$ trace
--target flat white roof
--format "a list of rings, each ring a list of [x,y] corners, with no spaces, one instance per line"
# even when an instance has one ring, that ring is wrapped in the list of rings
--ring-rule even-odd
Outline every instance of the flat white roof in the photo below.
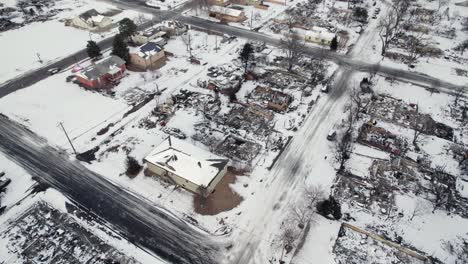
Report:
[[[238,17],[242,15],[242,11],[240,10],[229,8],[224,7],[215,5],[214,5],[210,7],[210,11],[212,12],[219,13],[235,17]]]
[[[207,187],[218,174],[228,163],[228,159],[217,156],[209,152],[184,141],[173,137],[168,137],[145,158],[146,161],[162,168],[167,171],[171,172],[197,185]]]
[[[313,27],[312,30],[306,31],[305,35],[310,37],[327,40],[330,41],[335,37],[335,34],[332,33],[327,30],[327,29],[319,27]]]

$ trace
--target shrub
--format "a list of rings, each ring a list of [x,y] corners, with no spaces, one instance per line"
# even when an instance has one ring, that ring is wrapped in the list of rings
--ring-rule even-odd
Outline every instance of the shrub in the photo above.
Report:
[[[126,173],[127,176],[131,176],[135,177],[141,171],[142,167],[135,158],[134,158],[130,156],[127,157],[126,166],[127,166]]]

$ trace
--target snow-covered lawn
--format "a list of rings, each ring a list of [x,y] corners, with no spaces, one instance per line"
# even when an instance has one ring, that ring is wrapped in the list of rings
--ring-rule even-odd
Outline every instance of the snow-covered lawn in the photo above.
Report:
[[[50,20],[43,22],[34,22],[18,29],[6,31],[0,34],[0,56],[4,62],[9,61],[0,65],[0,83],[2,83],[19,76],[29,71],[42,67],[55,61],[60,58],[70,55],[86,47],[87,41],[91,39],[98,42],[103,39],[111,36],[117,32],[117,28],[101,33],[91,33],[85,30],[65,26],[65,20],[70,19],[88,10],[93,8],[101,12],[105,12],[116,8],[113,6],[105,3],[89,0],[61,0],[56,3],[57,7],[65,9]],[[136,19],[140,14],[131,10],[123,10],[123,12],[112,17],[113,22],[116,23],[125,17]],[[38,54],[43,63],[39,62]],[[135,20],[136,24],[140,21]]]
[[[32,179],[30,175],[20,167],[10,160],[0,151],[0,172],[4,172],[6,174],[0,180],[10,179],[11,183],[7,186],[5,192],[0,193],[0,207],[5,206],[9,208],[17,203],[27,196],[30,192],[32,186],[36,183]]]

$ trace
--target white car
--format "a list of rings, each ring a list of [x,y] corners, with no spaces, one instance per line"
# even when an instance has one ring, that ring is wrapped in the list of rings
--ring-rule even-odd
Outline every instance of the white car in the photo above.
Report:
[[[60,70],[60,68],[55,67],[53,68],[52,68],[47,71],[48,73],[48,74],[52,75],[58,73]]]
[[[325,85],[327,86],[323,86],[321,89],[321,92],[326,93],[328,93],[330,89],[330,86],[329,85]]]

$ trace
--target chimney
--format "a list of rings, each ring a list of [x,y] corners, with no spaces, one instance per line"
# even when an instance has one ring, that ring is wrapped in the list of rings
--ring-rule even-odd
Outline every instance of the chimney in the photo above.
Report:
[[[201,168],[202,167],[200,161],[198,161],[198,166]]]
[[[171,138],[171,136],[168,137],[169,147],[172,147]]]

